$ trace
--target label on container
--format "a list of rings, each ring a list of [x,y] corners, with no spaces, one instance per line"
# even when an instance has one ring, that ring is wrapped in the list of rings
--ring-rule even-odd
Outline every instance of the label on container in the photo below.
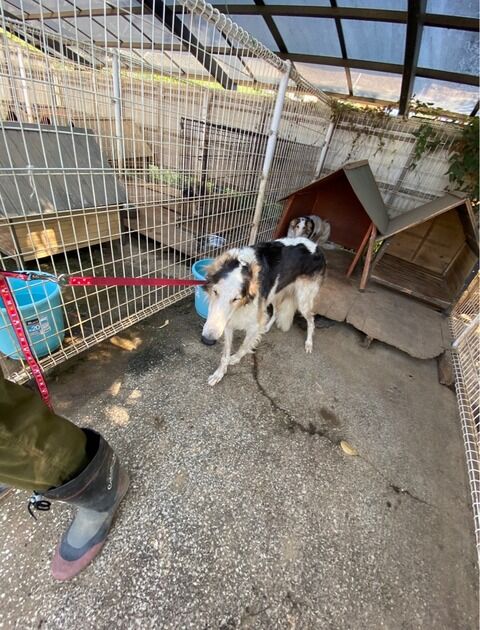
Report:
[[[34,334],[38,334],[45,335],[51,331],[51,327],[49,321],[47,317],[36,318],[30,319],[25,322],[27,331],[30,335]]]

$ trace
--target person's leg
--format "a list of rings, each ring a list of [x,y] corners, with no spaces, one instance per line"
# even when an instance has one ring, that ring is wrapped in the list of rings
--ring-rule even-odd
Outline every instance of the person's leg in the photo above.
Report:
[[[8,381],[0,374],[0,484],[17,488],[41,492],[60,485],[72,478],[88,464],[89,458],[87,454],[87,438],[85,432],[71,422],[51,411],[42,401],[38,395],[27,388]]]
[[[56,579],[65,580],[75,576],[99,553],[105,541],[117,508],[128,488],[129,480],[115,453],[101,435],[88,429],[82,429],[48,409],[37,395],[28,389],[6,381],[2,376],[0,380],[0,482],[14,487],[41,492],[46,499],[62,501],[78,508],[74,519],[58,545],[52,564],[52,573]]]

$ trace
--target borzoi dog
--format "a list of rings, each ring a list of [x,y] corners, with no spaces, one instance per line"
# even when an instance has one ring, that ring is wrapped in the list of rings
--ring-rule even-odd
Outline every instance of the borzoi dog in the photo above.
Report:
[[[318,244],[323,244],[327,242],[330,236],[331,231],[331,227],[329,222],[315,215],[309,215],[307,216],[301,216],[291,220],[288,229],[287,236],[291,238],[298,237],[304,237],[309,239]]]
[[[219,368],[208,378],[209,385],[215,385],[223,378],[229,365],[236,364],[248,353],[252,352],[265,332],[269,331],[274,322],[283,332],[290,329],[296,310],[300,311],[307,323],[306,353],[312,353],[314,325],[314,302],[325,276],[326,266],[323,251],[307,238],[285,238],[238,249],[231,249],[216,259],[207,271],[207,282],[205,289],[209,296],[208,316],[202,331],[202,342],[211,346],[224,334],[224,348]],[[243,342],[235,354],[231,355],[233,334],[234,330],[244,330],[246,334]],[[269,318],[269,308],[273,310]]]

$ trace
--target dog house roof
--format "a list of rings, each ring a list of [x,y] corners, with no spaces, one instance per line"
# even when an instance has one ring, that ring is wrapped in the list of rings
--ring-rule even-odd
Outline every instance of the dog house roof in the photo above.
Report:
[[[283,197],[280,201],[321,188],[322,184],[336,178],[342,173],[344,174],[365,211],[378,230],[378,240],[382,240],[387,237],[412,227],[455,208],[463,209],[463,219],[464,227],[469,235],[477,239],[473,214],[469,201],[460,193],[447,193],[441,197],[408,211],[397,217],[390,219],[376,182],[367,160],[346,164],[340,169],[321,178],[314,182]]]

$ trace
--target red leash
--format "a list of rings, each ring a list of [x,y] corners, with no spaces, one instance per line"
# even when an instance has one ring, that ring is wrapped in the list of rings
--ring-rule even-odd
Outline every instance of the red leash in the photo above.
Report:
[[[204,285],[206,281],[186,279],[132,277],[128,278],[81,276],[70,277],[65,275],[57,277],[41,272],[11,272],[0,270],[0,294],[19,344],[23,354],[30,368],[42,398],[46,405],[52,408],[49,392],[44,377],[43,372],[32,350],[18,309],[15,301],[14,294],[9,285],[7,278],[17,278],[25,281],[42,280],[55,281],[61,285],[78,286],[193,286]]]
[[[44,377],[43,372],[36,358],[31,349],[20,314],[16,305],[13,293],[3,273],[0,273],[0,296],[2,299],[14,331],[21,349],[33,375],[40,393],[41,397],[48,407],[52,408],[49,392]]]

